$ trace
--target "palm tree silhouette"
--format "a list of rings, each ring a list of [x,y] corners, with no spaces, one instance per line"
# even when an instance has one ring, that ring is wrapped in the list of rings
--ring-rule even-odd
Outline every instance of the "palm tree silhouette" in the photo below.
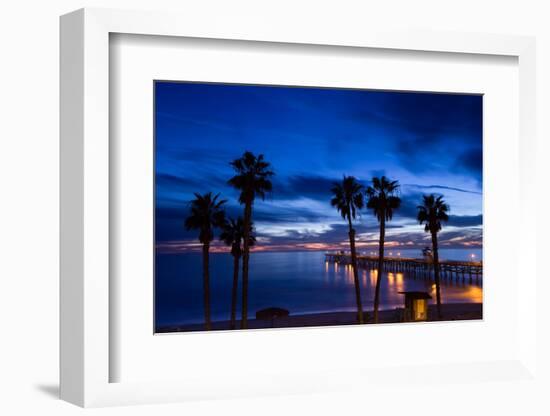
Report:
[[[442,196],[435,197],[435,195],[423,195],[423,205],[417,207],[418,209],[418,213],[417,218],[420,224],[425,224],[425,231],[431,233],[432,243],[432,250],[436,290],[438,319],[442,319],[441,307],[440,284],[440,276],[438,250],[438,245],[437,234],[442,228],[442,221],[449,221],[448,213],[450,209],[449,205],[445,203]]]
[[[401,199],[396,194],[399,187],[398,181],[392,181],[384,176],[379,178],[375,176],[372,180],[372,186],[367,187],[366,194],[368,199],[367,204],[367,208],[372,210],[374,214],[377,218],[380,225],[379,242],[379,249],[378,268],[375,292],[374,305],[374,323],[378,323],[378,316],[380,289],[383,268],[384,256],[385,229],[386,221],[390,221],[393,216],[393,212],[399,208],[401,203]]]
[[[240,259],[242,255],[242,246],[241,246],[244,236],[244,222],[241,216],[237,220],[233,219],[228,219],[223,226],[220,238],[226,245],[231,247],[231,254],[233,257],[233,279],[231,303],[230,325],[230,329],[235,329],[237,297],[239,266]],[[252,234],[253,227],[251,223],[249,231],[249,247],[255,244],[255,238]]]
[[[244,229],[243,238],[243,262],[242,277],[243,281],[242,294],[242,317],[241,328],[246,329],[248,325],[247,322],[249,258],[249,247],[252,218],[252,212],[254,201],[257,196],[264,200],[266,194],[272,190],[272,184],[269,178],[275,174],[270,169],[270,164],[264,160],[264,156],[261,154],[257,156],[247,150],[241,158],[237,159],[230,163],[237,174],[227,182],[232,186],[240,191],[239,200],[240,204],[244,206],[244,214],[243,225]]]
[[[227,200],[218,200],[219,194],[213,195],[209,192],[202,195],[195,192],[195,199],[190,202],[190,215],[186,218],[184,226],[188,230],[199,230],[199,240],[203,246],[202,250],[203,262],[203,284],[204,302],[205,324],[206,330],[211,330],[211,324],[210,297],[209,274],[209,248],[214,236],[213,230],[222,226],[225,223],[223,207]]]
[[[335,183],[331,191],[334,195],[331,201],[331,206],[335,207],[340,213],[343,219],[348,221],[349,229],[349,235],[351,254],[351,258],[354,277],[356,300],[358,315],[358,324],[364,323],[360,289],[357,266],[357,261],[355,243],[355,230],[353,229],[352,222],[356,217],[357,212],[363,208],[364,204],[363,193],[362,194],[363,186],[352,176],[344,176],[342,183]]]

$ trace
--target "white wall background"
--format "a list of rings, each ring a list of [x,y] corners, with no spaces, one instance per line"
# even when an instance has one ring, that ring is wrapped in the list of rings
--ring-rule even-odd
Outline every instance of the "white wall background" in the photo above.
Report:
[[[58,16],[83,6],[175,10],[194,14],[208,22],[208,16],[213,13],[230,16],[246,14],[251,18],[274,19],[284,25],[284,21],[301,22],[306,30],[309,24],[341,25],[430,28],[448,30],[535,35],[538,39],[539,187],[541,194],[539,208],[539,259],[544,259],[544,251],[549,247],[543,236],[548,234],[548,212],[542,205],[549,187],[541,178],[550,179],[548,166],[550,127],[550,15],[546,0],[463,0],[459,2],[447,0],[339,1],[274,0],[262,1],[233,0],[229,1],[111,0],[48,0],[4,1],[0,7],[0,189],[2,193],[0,204],[0,380],[0,413],[7,415],[32,414],[75,415],[83,410],[56,399],[58,380],[58,207]],[[367,391],[360,397],[342,393],[321,396],[279,397],[166,405],[92,410],[101,415],[191,414],[255,415],[312,414],[404,414],[411,403],[417,403],[419,414],[442,411],[448,414],[496,414],[500,412],[531,414],[548,414],[550,406],[547,401],[548,388],[533,389],[528,383],[520,387],[503,382],[474,387],[459,383],[451,388],[436,386],[422,394],[401,392],[389,388],[386,394],[372,399]],[[545,376],[549,375],[549,336],[541,325],[539,362]],[[543,280],[537,289],[542,301],[550,286]],[[548,315],[547,308],[540,302],[541,320]]]

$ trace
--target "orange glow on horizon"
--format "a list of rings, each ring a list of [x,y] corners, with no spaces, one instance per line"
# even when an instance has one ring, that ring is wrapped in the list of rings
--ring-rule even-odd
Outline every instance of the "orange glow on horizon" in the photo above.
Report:
[[[349,254],[349,242],[329,243],[316,242],[289,244],[257,244],[250,248],[251,253],[258,252],[310,251],[339,251],[343,250]],[[174,254],[190,252],[201,252],[202,248],[202,244],[195,240],[170,241],[157,243],[156,250],[163,253]],[[455,241],[454,245],[442,240],[441,245],[443,247],[482,248],[482,243],[477,241]],[[230,248],[217,240],[213,240],[210,246],[210,253],[230,253]],[[378,241],[369,241],[365,242],[358,241],[356,245],[358,249],[372,249],[378,247]],[[412,242],[400,243],[396,241],[388,241],[383,245],[388,248],[410,247],[413,243]],[[366,250],[362,252],[371,256],[376,256],[378,252]],[[395,255],[401,256],[400,252],[395,253],[392,251],[388,252],[389,257]],[[422,245],[419,244],[417,248],[420,250]]]

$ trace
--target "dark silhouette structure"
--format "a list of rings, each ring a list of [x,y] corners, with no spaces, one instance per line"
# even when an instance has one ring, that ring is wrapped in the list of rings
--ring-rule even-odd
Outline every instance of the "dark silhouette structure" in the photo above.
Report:
[[[268,307],[270,308],[263,309],[256,312],[256,320],[271,320],[271,328],[275,327],[275,323],[276,319],[281,318],[285,318],[289,316],[289,311],[285,309],[277,307]]]
[[[398,293],[405,295],[404,296],[403,322],[428,321],[428,301],[431,297],[428,292],[416,291],[403,291]]]
[[[202,244],[203,270],[204,314],[205,312],[205,329],[210,331],[211,327],[210,296],[209,273],[209,252],[210,244],[214,238],[214,229],[222,227],[225,221],[223,206],[227,200],[219,200],[219,193],[214,196],[209,192],[202,195],[195,192],[195,199],[190,202],[190,214],[186,219],[184,225],[187,230],[199,230],[199,240]]]
[[[375,176],[372,180],[372,186],[367,187],[366,194],[368,199],[367,204],[367,208],[372,210],[380,225],[379,244],[379,260],[375,292],[374,305],[374,323],[378,323],[378,316],[380,289],[383,268],[384,256],[385,226],[387,221],[390,221],[393,217],[393,212],[399,208],[402,200],[396,195],[399,187],[398,181],[392,181],[384,176],[379,178]]]
[[[344,176],[342,183],[335,183],[332,189],[333,197],[331,200],[331,205],[336,208],[341,215],[343,219],[348,221],[351,256],[351,262],[353,270],[356,299],[358,318],[358,323],[363,325],[364,321],[363,312],[357,266],[357,259],[355,243],[355,231],[352,225],[352,220],[354,220],[359,211],[364,207],[363,186],[352,176]]]
[[[220,238],[226,245],[231,247],[231,254],[233,257],[233,279],[231,299],[230,329],[235,329],[238,285],[239,265],[242,254],[242,244],[244,237],[244,222],[241,216],[237,220],[233,219],[227,219],[222,228],[222,233],[220,234]],[[249,232],[249,240],[248,247],[252,246],[255,242],[255,238],[252,234],[253,227],[250,223]]]
[[[269,178],[275,174],[270,169],[270,164],[264,160],[264,156],[261,154],[257,156],[247,150],[240,158],[235,160],[230,164],[234,169],[236,174],[228,182],[231,186],[240,191],[239,199],[239,203],[244,206],[244,217],[243,222],[244,229],[243,240],[242,297],[242,317],[241,328],[246,329],[248,325],[247,323],[249,262],[249,248],[253,209],[253,205],[256,197],[260,197],[263,200],[268,192],[272,191],[272,184]]]
[[[438,318],[442,319],[441,307],[440,284],[440,272],[438,250],[438,245],[437,234],[442,228],[442,222],[449,221],[448,213],[450,209],[449,205],[445,203],[442,196],[437,197],[432,194],[423,196],[423,205],[418,206],[418,213],[417,218],[420,224],[425,224],[425,231],[431,233],[433,262],[436,289],[437,309]]]

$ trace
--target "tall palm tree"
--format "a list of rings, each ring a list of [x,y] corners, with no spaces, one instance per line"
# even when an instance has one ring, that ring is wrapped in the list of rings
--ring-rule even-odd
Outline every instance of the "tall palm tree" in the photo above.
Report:
[[[442,228],[442,222],[449,220],[448,214],[450,210],[449,205],[445,203],[442,196],[437,197],[432,194],[423,196],[423,205],[418,206],[418,213],[417,218],[420,224],[425,224],[425,231],[431,233],[433,262],[436,288],[437,308],[438,318],[442,319],[441,307],[440,284],[440,276],[438,250],[438,243],[437,234]]]
[[[214,237],[214,229],[223,226],[224,222],[224,215],[223,206],[227,200],[219,200],[219,194],[213,195],[209,192],[202,195],[195,192],[195,199],[190,202],[190,215],[186,218],[184,226],[188,230],[199,230],[199,240],[203,246],[202,250],[203,262],[203,284],[204,302],[205,324],[206,330],[211,330],[211,324],[210,297],[209,274],[209,252],[210,244]]]
[[[231,303],[230,325],[230,329],[235,329],[237,297],[239,266],[240,259],[242,255],[242,243],[244,235],[244,222],[241,216],[237,220],[233,219],[228,219],[223,226],[220,238],[226,245],[231,247],[231,254],[233,257],[233,279]],[[252,223],[249,232],[249,247],[255,244],[255,238],[252,234]]]
[[[263,200],[268,192],[272,191],[272,184],[269,178],[275,174],[270,169],[270,163],[266,162],[262,154],[257,156],[247,150],[241,158],[237,159],[230,163],[236,174],[227,182],[232,186],[240,191],[239,200],[240,204],[244,205],[243,228],[244,226],[243,241],[243,260],[242,277],[243,281],[242,294],[242,317],[241,328],[245,330],[248,326],[247,322],[248,306],[249,249],[253,205],[256,197],[259,197]]]
[[[384,259],[385,228],[387,221],[391,221],[394,211],[400,207],[401,199],[396,195],[399,187],[398,181],[393,181],[383,176],[379,178],[375,176],[372,180],[372,185],[367,188],[366,193],[368,199],[367,204],[367,208],[372,210],[380,225],[379,242],[378,270],[375,290],[374,307],[374,323],[378,323],[378,317],[380,290]]]
[[[343,219],[348,221],[349,231],[349,237],[351,253],[351,259],[354,277],[354,281],[359,325],[364,323],[360,289],[357,266],[357,262],[355,242],[355,231],[352,225],[352,220],[356,219],[356,214],[364,207],[363,186],[352,176],[344,176],[342,183],[335,183],[331,191],[334,195],[331,201],[331,206],[335,207],[340,213]]]

